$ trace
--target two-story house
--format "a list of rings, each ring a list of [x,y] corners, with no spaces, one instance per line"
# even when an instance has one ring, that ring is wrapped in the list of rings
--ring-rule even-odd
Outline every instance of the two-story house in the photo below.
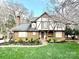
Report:
[[[25,24],[18,24],[20,23],[20,17],[17,17],[17,22],[18,26],[17,24],[16,27],[12,28],[12,30],[14,33],[14,39],[18,38],[16,37],[21,38],[22,37],[30,39],[33,38],[38,39],[38,38],[46,40],[54,37],[57,38],[65,38],[65,33],[64,33],[66,26],[64,23],[57,21],[59,20],[54,19],[54,17],[49,15],[45,12],[46,13],[44,13],[40,16],[34,20],[32,21],[30,22],[32,23],[27,24],[23,23]]]

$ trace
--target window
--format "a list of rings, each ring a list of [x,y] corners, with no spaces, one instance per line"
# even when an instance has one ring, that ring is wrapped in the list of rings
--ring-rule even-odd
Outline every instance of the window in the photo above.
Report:
[[[62,32],[56,32],[55,36],[59,38],[63,37],[62,36]]]
[[[19,35],[17,36],[22,37],[27,37],[27,32],[19,32]]]
[[[33,35],[36,35],[36,32],[33,32]]]
[[[35,28],[36,27],[36,23],[32,23],[32,28]]]

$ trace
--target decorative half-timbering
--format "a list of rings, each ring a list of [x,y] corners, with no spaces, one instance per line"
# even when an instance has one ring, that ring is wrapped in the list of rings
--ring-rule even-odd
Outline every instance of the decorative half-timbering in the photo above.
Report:
[[[63,24],[63,23],[58,21],[54,19],[53,20],[51,16],[49,16],[45,11],[45,13],[36,19],[34,23],[32,23],[32,27],[36,28],[38,30],[65,30],[65,24]]]
[[[21,36],[23,37],[30,38],[36,37],[41,39],[45,39],[46,40],[50,38],[56,37],[60,38],[64,38],[65,36],[64,37],[65,34],[64,33],[66,25],[62,22],[61,22],[53,17],[54,16],[49,16],[46,12],[44,13],[39,17],[32,21],[30,22],[32,23],[26,24],[22,24],[15,26],[17,27],[12,28],[12,30],[15,34],[14,35],[17,37],[16,35],[15,35],[17,32],[18,37],[22,37]]]

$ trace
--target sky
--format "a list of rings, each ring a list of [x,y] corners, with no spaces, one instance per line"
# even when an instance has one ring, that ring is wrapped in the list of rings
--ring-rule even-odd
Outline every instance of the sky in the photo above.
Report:
[[[24,7],[28,9],[29,11],[33,11],[33,15],[35,16],[39,16],[43,13],[47,11],[46,10],[48,6],[50,0],[0,0],[0,5],[2,1],[3,4],[3,1],[7,1],[17,3],[24,5]],[[53,2],[55,1],[53,0],[52,0]],[[53,4],[55,4],[54,2]],[[53,5],[53,7],[54,7],[54,6]]]
[[[29,11],[33,11],[33,15],[35,16],[39,16],[43,13],[46,12],[46,8],[47,8],[50,0],[1,0],[0,1],[1,4],[1,1],[9,1],[17,3],[24,5],[24,7],[28,9]],[[51,1],[53,1],[53,6],[52,4],[53,8],[55,5],[54,4],[55,4],[54,0]],[[61,1],[65,1],[63,0],[57,0],[61,2]],[[51,9],[54,10],[54,9],[55,8]]]
[[[15,1],[23,5],[28,9],[31,11],[33,11],[34,16],[39,16],[46,11],[47,3],[48,5],[49,0],[19,0]]]

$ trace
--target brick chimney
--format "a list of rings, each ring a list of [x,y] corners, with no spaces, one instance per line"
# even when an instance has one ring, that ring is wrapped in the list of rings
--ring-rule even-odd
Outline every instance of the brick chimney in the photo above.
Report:
[[[21,16],[17,16],[16,19],[16,25],[20,25],[21,22],[20,17]]]

